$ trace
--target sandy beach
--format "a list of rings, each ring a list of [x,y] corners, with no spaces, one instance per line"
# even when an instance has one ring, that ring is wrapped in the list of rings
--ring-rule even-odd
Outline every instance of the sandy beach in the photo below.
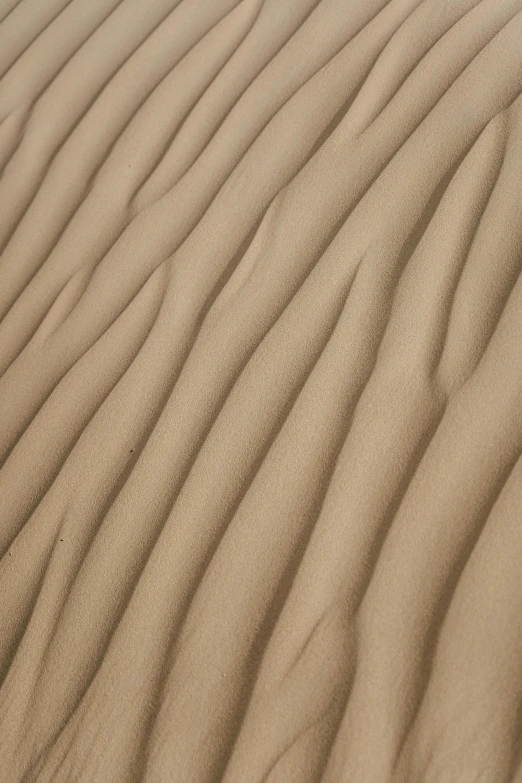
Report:
[[[0,783],[522,783],[522,70],[522,0],[0,0]]]

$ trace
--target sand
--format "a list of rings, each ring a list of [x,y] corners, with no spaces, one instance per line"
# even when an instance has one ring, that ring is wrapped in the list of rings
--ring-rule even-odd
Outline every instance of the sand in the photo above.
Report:
[[[522,0],[0,0],[0,783],[522,783],[522,774],[522,128]]]

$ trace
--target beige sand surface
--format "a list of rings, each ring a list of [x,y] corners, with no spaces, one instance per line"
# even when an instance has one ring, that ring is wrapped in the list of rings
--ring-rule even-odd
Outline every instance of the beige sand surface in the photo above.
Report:
[[[522,0],[0,0],[0,783],[522,783],[522,236]]]

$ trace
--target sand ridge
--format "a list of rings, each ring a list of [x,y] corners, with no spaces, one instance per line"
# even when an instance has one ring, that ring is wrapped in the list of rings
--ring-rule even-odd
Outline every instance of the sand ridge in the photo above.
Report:
[[[0,781],[7,783],[162,783],[522,783],[522,624],[521,532],[522,248],[522,0],[39,0],[0,0]]]

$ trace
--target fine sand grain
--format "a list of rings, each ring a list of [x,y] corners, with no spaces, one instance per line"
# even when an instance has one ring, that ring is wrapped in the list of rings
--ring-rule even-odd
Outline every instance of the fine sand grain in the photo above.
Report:
[[[522,232],[522,0],[0,0],[0,783],[522,783]]]

